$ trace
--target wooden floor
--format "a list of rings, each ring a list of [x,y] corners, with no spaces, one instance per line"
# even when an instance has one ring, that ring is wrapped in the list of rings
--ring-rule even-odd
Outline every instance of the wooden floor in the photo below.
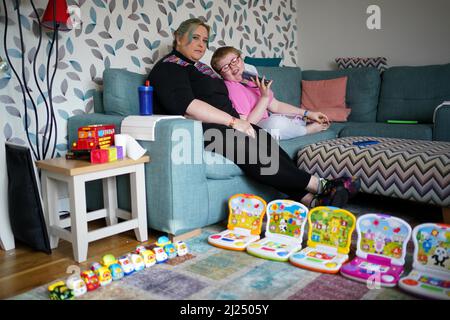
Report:
[[[99,262],[104,254],[111,253],[117,257],[126,253],[133,251],[139,243],[135,237],[134,231],[130,231],[103,239],[98,240],[89,244],[88,257],[87,261],[79,264],[73,260],[72,246],[68,241],[61,240],[57,249],[54,249],[51,255],[35,251],[19,243],[16,243],[16,250],[4,251],[0,249],[0,299],[4,299],[12,297],[53,281],[59,278],[68,276],[67,268],[74,265],[80,267],[82,271],[88,269],[91,263],[95,262]],[[156,240],[162,234],[153,230],[149,230],[149,240],[143,244],[153,244]],[[94,229],[102,226],[100,221],[90,223],[89,230]]]

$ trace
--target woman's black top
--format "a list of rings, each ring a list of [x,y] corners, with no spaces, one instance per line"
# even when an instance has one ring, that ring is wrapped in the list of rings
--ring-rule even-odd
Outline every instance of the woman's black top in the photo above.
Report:
[[[200,62],[195,62],[188,59],[178,51],[174,50],[158,62],[151,71],[148,77],[151,85],[154,89],[154,114],[185,115],[187,108],[194,99],[201,100],[239,119],[239,116],[228,97],[228,92],[223,80],[216,76],[211,68]]]

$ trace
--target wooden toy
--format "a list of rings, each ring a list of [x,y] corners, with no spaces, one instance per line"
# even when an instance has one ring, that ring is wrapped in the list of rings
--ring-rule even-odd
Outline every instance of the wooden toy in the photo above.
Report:
[[[359,217],[357,221],[357,230],[358,236],[356,257],[350,262],[344,265],[341,269],[341,275],[357,281],[369,283],[374,282],[383,286],[392,287],[396,285],[403,271],[403,267],[405,262],[406,247],[411,235],[411,228],[408,223],[401,219],[387,215],[375,214],[367,214]]]
[[[355,227],[356,220],[353,214],[346,210],[333,207],[328,207],[323,206],[316,207],[309,211],[308,218],[308,226],[309,226],[307,247],[304,249],[290,256],[289,260],[293,265],[315,271],[326,273],[337,273],[344,262],[348,260],[348,254],[350,250],[351,241],[351,237]]]
[[[105,163],[109,161],[109,151],[104,149],[95,149],[90,151],[90,162],[94,164],[98,164]]]
[[[297,202],[289,200],[274,200],[267,205],[267,220],[265,238],[262,239],[248,245],[247,250],[248,253],[261,258],[279,261],[287,261],[292,254],[300,250],[302,246],[302,240],[305,226],[307,219],[308,209],[303,205]]]
[[[218,234],[214,234],[208,237],[208,242],[212,245],[225,249],[240,251],[244,251],[249,244],[258,240],[260,237],[262,225],[262,221],[266,211],[266,202],[261,198],[257,196],[248,194],[238,194],[231,197],[228,202],[229,210],[229,216],[227,229]]]
[[[414,250],[413,263],[413,270],[399,281],[399,287],[407,291],[417,295],[429,298],[450,300],[450,225],[430,223],[425,223],[415,227],[413,231]]]

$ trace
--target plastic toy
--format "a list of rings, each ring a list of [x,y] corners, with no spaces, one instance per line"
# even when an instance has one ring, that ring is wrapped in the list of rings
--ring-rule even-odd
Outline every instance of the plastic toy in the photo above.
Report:
[[[261,258],[279,261],[287,261],[291,255],[301,249],[304,230],[307,218],[308,210],[305,206],[297,202],[289,200],[274,200],[267,205],[267,221],[265,237],[262,239],[248,245],[247,250],[248,253]]]
[[[260,239],[262,223],[266,210],[266,202],[260,197],[248,194],[237,194],[229,198],[228,202],[229,210],[229,215],[227,229],[217,234],[210,235],[207,242],[214,246],[225,249],[239,251],[244,251],[249,244]]]
[[[74,296],[73,291],[69,289],[63,281],[60,281],[53,284],[48,287],[49,295],[50,299],[53,300],[73,300]]]
[[[77,297],[84,295],[87,291],[88,290],[86,284],[79,275],[72,275],[66,280],[66,284],[69,289],[73,291],[74,296]]]
[[[95,149],[90,151],[90,162],[94,164],[98,164],[105,163],[109,161],[109,151],[104,149]]]
[[[112,264],[117,262],[116,258],[111,254],[107,254],[102,257],[101,264],[106,267],[108,267]]]
[[[153,251],[143,246],[138,246],[136,249],[136,253],[140,254],[144,262],[146,268],[148,268],[156,264],[156,259],[155,255]]]
[[[134,266],[135,273],[141,271],[145,269],[145,264],[143,259],[140,254],[132,253],[130,254],[129,255],[129,259]]]
[[[403,220],[392,216],[377,214],[367,214],[359,217],[357,221],[357,230],[358,236],[356,257],[350,262],[344,265],[341,269],[341,274],[344,276],[354,280],[367,283],[371,281],[375,281],[383,286],[392,287],[396,285],[403,271],[403,266],[405,262],[406,251],[406,247],[411,235],[411,227]]]
[[[124,276],[124,272],[122,268],[118,262],[117,261],[114,263],[110,264],[108,268],[109,268],[111,275],[113,281],[117,281],[123,278]]]
[[[163,248],[167,255],[170,259],[174,258],[177,256],[177,252],[175,247],[169,239],[169,238],[165,236],[160,236],[162,237],[159,237],[156,243],[156,245]]]
[[[78,137],[77,141],[72,144],[72,149],[75,150],[98,149],[107,149],[114,144],[115,125],[93,125],[81,127],[78,130]]]
[[[131,275],[135,270],[134,265],[126,255],[119,257],[118,261],[123,270],[125,276]]]
[[[415,227],[413,231],[413,239],[415,247],[413,261],[413,270],[399,281],[400,288],[412,293],[429,298],[442,299],[450,300],[450,225],[429,223],[425,223]]]
[[[86,270],[81,273],[81,277],[84,281],[86,284],[87,290],[90,291],[96,290],[99,286],[99,281],[97,275],[91,270]]]
[[[183,256],[187,254],[188,254],[188,248],[185,242],[181,241],[179,241],[175,243],[175,247],[177,251],[177,255],[179,256]]]
[[[289,260],[293,265],[315,271],[332,274],[338,272],[343,263],[347,261],[351,243],[351,237],[354,230],[356,220],[353,214],[346,210],[334,207],[328,207],[323,206],[313,208],[308,215],[308,226],[309,226],[307,247],[304,249],[290,256]]]
[[[168,260],[168,256],[167,254],[162,247],[155,247],[154,250],[156,261],[157,264],[165,262]]]

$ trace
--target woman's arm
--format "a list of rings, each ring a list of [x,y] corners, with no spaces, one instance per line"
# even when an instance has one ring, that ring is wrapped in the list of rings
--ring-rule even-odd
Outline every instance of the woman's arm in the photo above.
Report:
[[[301,108],[296,107],[286,103],[279,101],[274,98],[271,104],[268,109],[273,113],[290,114],[294,114],[299,115],[313,121],[320,123],[329,123],[328,117],[324,114],[320,112],[309,111]]]
[[[261,97],[256,105],[248,115],[245,119],[251,123],[256,124],[263,118],[263,117],[268,107],[269,103],[269,97],[268,96],[264,97]]]
[[[232,127],[234,129],[244,133],[254,138],[255,138],[255,133],[254,129],[248,121],[233,117],[227,113],[203,101],[196,99],[194,99],[189,105],[186,111],[185,115],[189,118],[197,120],[208,123],[214,123]]]

